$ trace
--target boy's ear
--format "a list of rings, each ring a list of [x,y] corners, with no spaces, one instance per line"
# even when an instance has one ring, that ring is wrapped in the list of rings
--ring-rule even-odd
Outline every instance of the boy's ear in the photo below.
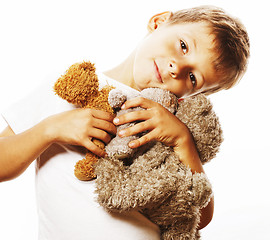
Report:
[[[168,11],[164,12],[154,15],[150,20],[149,19],[148,25],[147,27],[149,32],[152,32],[156,29],[161,25],[169,20],[169,19],[172,15],[172,12]]]

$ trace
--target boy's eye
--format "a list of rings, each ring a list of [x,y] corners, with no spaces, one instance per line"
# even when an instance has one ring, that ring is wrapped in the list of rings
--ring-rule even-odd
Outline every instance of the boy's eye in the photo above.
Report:
[[[182,50],[185,55],[187,51],[187,47],[184,41],[180,40],[180,45]]]
[[[196,78],[192,72],[190,72],[189,75],[189,77],[194,88],[196,85]]]

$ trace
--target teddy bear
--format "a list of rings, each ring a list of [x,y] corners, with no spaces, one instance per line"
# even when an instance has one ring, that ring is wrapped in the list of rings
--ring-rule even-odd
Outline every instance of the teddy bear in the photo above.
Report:
[[[204,173],[193,173],[189,167],[185,166],[171,148],[159,142],[151,142],[142,147],[145,149],[133,153],[132,161],[124,161],[113,155],[99,160],[96,166],[96,175],[97,173],[96,186],[97,200],[107,211],[112,212],[138,211],[160,227],[161,239],[167,240],[172,239],[199,239],[200,235],[198,230],[198,226],[200,221],[200,209],[207,205],[212,195],[212,191],[211,184]],[[175,115],[188,127],[194,139],[202,164],[208,162],[215,157],[223,140],[221,127],[218,118],[213,110],[213,107],[209,99],[202,94],[179,101]]]
[[[54,90],[57,95],[69,102],[79,107],[97,109],[103,110],[112,114],[114,114],[114,110],[111,107],[108,102],[108,95],[110,91],[114,88],[108,85],[103,88],[99,91],[99,84],[97,76],[95,72],[95,67],[93,63],[85,61],[81,63],[75,63],[55,82],[54,86]],[[76,177],[80,180],[85,181],[93,180],[96,176],[94,169],[98,159],[96,155],[89,151],[88,151],[84,159],[78,161],[75,166],[74,173]],[[102,141],[96,139],[92,139],[93,143],[95,143],[100,148],[104,149],[105,145]]]

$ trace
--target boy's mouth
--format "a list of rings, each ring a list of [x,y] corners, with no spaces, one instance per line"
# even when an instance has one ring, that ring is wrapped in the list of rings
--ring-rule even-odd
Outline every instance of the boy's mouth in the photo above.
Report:
[[[159,71],[159,69],[155,61],[154,60],[154,65],[155,73],[157,80],[161,83],[163,83],[163,81]]]

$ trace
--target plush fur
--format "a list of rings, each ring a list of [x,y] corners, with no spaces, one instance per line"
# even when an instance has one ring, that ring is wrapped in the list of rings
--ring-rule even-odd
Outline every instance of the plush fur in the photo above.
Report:
[[[115,137],[106,147],[109,157],[99,159],[93,154],[89,152],[85,158],[77,163],[75,167],[75,175],[81,180],[90,180],[97,176],[96,185],[97,200],[107,211],[119,212],[135,210],[139,211],[160,227],[161,233],[161,239],[199,239],[198,225],[200,218],[200,209],[209,202],[212,192],[211,185],[205,174],[201,173],[192,174],[191,170],[185,166],[171,148],[159,142],[152,142],[135,150],[126,147],[127,143],[133,138],[141,137],[138,135],[126,138]],[[142,91],[140,95],[159,102],[178,117],[189,129],[193,136],[199,154],[203,164],[214,158],[222,141],[222,131],[218,119],[213,110],[210,101],[203,95],[199,95],[181,101],[178,106],[175,96],[168,92],[160,89],[147,89]],[[55,84],[54,89],[59,96],[80,107],[88,107],[114,112],[107,99],[110,94],[110,102],[117,111],[125,100],[135,96],[134,94],[122,93],[118,91],[109,93],[112,88],[108,87],[98,92],[98,82],[94,65],[88,62],[74,64]],[[118,114],[126,112],[121,110]]]
[[[132,159],[132,162],[128,164],[114,157],[100,159],[96,168],[97,178],[96,182],[98,198],[98,202],[108,211],[117,212],[135,210],[139,211],[160,227],[161,233],[161,239],[199,239],[198,225],[200,218],[200,209],[204,207],[209,201],[212,193],[211,185],[204,173],[197,173],[193,174],[189,168],[182,164],[178,156],[176,156],[172,149],[159,142],[155,143],[149,143],[142,151],[138,150]],[[193,136],[200,156],[203,164],[214,158],[222,141],[222,131],[217,117],[212,108],[210,101],[203,95],[199,95],[180,102],[176,116],[188,126]]]

